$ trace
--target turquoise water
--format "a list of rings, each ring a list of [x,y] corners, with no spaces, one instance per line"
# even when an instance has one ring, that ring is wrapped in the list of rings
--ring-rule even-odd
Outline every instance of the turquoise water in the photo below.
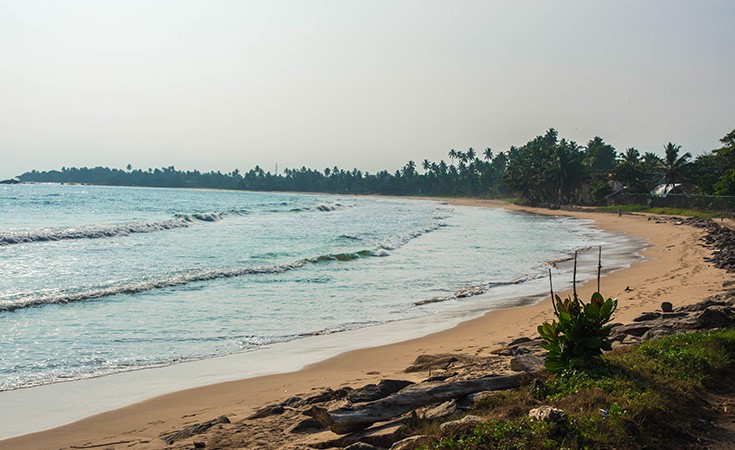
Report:
[[[576,249],[600,244],[617,249],[632,245],[627,238],[593,229],[588,222],[568,218],[535,216],[494,209],[449,206],[444,202],[386,198],[219,191],[28,184],[0,187],[0,391],[243,352],[316,334],[332,333],[429,315],[470,304],[477,299],[538,294],[549,261],[563,259]],[[607,263],[608,267],[631,262],[623,257]]]

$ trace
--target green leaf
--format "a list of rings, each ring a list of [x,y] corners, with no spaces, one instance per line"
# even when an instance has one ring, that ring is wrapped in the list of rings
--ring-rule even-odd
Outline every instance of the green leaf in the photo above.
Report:
[[[603,304],[604,300],[603,296],[598,292],[596,292],[592,295],[591,300],[590,304],[594,304],[598,308]]]

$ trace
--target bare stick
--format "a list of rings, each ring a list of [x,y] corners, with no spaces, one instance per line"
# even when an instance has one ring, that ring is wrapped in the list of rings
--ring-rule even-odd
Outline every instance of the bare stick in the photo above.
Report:
[[[600,291],[600,287],[601,267],[601,246],[599,246],[598,261],[598,265],[597,284],[597,290],[598,294]]]
[[[549,274],[550,292],[552,304],[555,314],[558,315],[557,307],[556,306],[553,288],[552,277],[552,271],[550,267],[549,270]]]
[[[577,262],[577,251],[575,251],[574,256],[573,277],[573,293],[574,299],[578,299],[576,288],[576,282]]]

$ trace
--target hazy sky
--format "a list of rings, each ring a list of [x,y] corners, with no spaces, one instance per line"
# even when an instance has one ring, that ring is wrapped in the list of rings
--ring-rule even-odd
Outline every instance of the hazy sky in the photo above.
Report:
[[[583,144],[597,134],[621,151],[632,145],[642,151],[658,151],[670,140],[696,155],[719,146],[718,140],[735,127],[735,1],[515,1],[129,1],[0,1],[0,179],[17,175],[27,170],[100,165],[215,170],[249,169],[258,163],[265,168],[342,166],[367,170],[396,169],[409,160],[447,159],[448,149],[493,148],[496,152],[522,144],[553,126],[564,136]]]

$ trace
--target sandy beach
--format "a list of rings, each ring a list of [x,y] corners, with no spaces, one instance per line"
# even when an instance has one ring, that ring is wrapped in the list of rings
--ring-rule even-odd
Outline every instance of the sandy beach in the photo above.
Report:
[[[294,372],[223,383],[176,392],[100,414],[57,428],[0,441],[0,447],[8,449],[111,448],[166,448],[159,436],[226,414],[235,428],[246,426],[238,423],[263,405],[325,388],[356,387],[387,378],[417,380],[426,376],[422,373],[408,374],[403,372],[420,354],[459,353],[484,356],[499,346],[521,336],[535,336],[538,324],[553,317],[547,301],[535,305],[492,311],[479,318],[464,322],[451,329],[408,341],[348,352]],[[721,290],[723,281],[733,277],[706,262],[709,251],[698,241],[704,231],[690,226],[652,220],[650,216],[639,214],[618,215],[597,212],[577,211],[554,211],[514,206],[503,202],[467,199],[451,199],[450,203],[466,206],[498,207],[541,214],[567,215],[595,221],[595,226],[608,231],[625,233],[645,240],[649,245],[642,254],[648,259],[629,268],[605,275],[602,281],[602,294],[619,298],[619,308],[614,318],[618,322],[628,322],[641,313],[658,309],[663,300],[678,306],[695,303]],[[276,430],[261,429],[241,434],[237,445],[242,448],[299,448],[292,435]],[[579,287],[582,296],[588,296],[596,289],[595,282]],[[191,448],[190,439],[175,443],[171,448]]]

